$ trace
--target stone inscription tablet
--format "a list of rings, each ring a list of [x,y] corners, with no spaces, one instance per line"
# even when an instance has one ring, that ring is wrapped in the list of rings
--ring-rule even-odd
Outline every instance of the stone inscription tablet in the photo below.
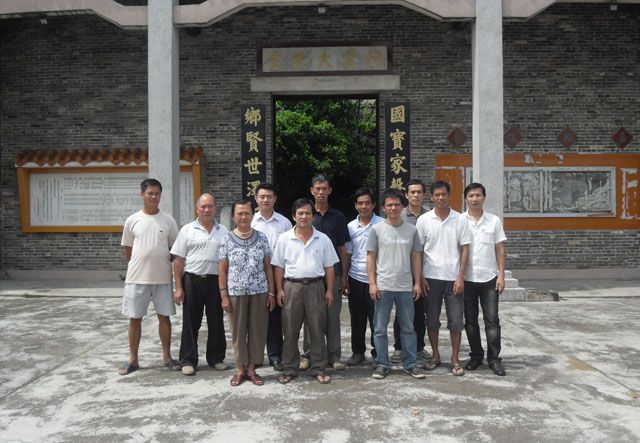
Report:
[[[112,173],[80,173],[30,174],[30,226],[122,226],[127,217],[143,207],[139,189],[140,183],[147,175],[143,172],[117,172]],[[191,172],[180,172],[180,226],[194,219],[194,197],[193,180]]]

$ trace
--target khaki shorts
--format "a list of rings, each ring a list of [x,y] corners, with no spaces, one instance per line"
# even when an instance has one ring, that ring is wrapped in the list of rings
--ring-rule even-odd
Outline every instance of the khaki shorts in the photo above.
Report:
[[[155,310],[158,315],[168,316],[177,314],[172,294],[172,284],[147,284],[125,283],[122,310],[122,314],[128,317],[137,319],[145,316],[148,308],[149,302],[153,302]]]

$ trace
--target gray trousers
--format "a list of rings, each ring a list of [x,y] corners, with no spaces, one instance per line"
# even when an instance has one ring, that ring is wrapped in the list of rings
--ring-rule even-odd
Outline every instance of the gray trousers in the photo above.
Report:
[[[307,284],[295,283],[285,280],[284,284],[285,300],[284,307],[282,311],[282,322],[284,339],[283,346],[283,364],[285,368],[285,374],[297,376],[299,368],[300,356],[298,342],[303,322],[308,329],[308,336],[310,340],[311,375],[315,375],[324,371],[327,365],[327,350],[325,342],[326,314],[325,285],[323,280]]]
[[[341,354],[341,338],[340,319],[342,303],[342,297],[339,292],[340,276],[336,276],[334,281],[333,294],[333,303],[326,311],[326,328],[325,332],[326,338],[328,356],[328,362],[332,363],[340,360]],[[309,359],[309,349],[310,349],[308,329],[305,322],[303,346],[304,351],[303,356]]]
[[[266,341],[268,320],[267,294],[256,294],[258,295],[235,296],[231,296],[232,311],[229,316],[232,336],[232,342],[236,363],[245,365],[251,363],[258,364],[262,364],[264,360],[264,349]]]

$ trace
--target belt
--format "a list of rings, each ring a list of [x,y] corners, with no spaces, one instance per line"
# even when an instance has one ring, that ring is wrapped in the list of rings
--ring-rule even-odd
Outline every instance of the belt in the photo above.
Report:
[[[216,274],[212,274],[198,275],[193,273],[187,272],[184,273],[190,275],[188,276],[196,277],[204,279],[212,278],[216,278],[219,276]]]
[[[298,279],[294,278],[285,278],[285,280],[293,283],[308,284],[314,283],[325,279],[322,275],[322,277],[308,278],[302,278]]]

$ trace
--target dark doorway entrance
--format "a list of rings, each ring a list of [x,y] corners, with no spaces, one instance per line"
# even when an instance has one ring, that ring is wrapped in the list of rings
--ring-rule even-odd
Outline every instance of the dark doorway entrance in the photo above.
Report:
[[[356,215],[351,197],[357,188],[366,184],[377,190],[377,125],[378,99],[374,96],[274,97],[274,152],[274,184],[278,196],[276,210],[289,217],[293,201],[301,197],[311,197],[309,191],[311,178],[318,173],[324,173],[333,180],[333,191],[329,201],[332,206],[342,211],[349,221]]]

